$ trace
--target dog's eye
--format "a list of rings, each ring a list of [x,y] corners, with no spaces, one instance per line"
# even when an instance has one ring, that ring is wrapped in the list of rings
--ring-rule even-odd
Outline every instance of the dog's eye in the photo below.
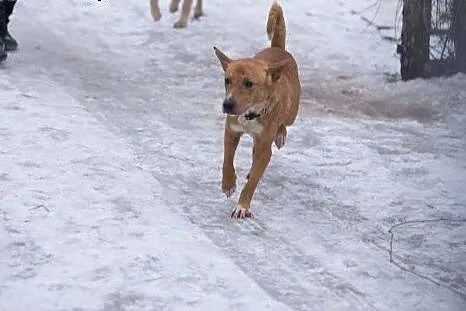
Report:
[[[246,79],[243,81],[243,85],[247,88],[249,88],[253,87],[253,82],[248,79]]]
[[[231,78],[225,78],[225,85],[227,85],[231,84]]]

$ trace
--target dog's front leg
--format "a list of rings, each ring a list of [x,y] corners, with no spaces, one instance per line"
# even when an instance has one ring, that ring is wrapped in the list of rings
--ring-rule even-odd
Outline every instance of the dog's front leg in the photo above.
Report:
[[[250,210],[250,204],[253,196],[258,184],[264,173],[269,163],[271,158],[272,152],[271,148],[272,140],[262,140],[258,138],[254,140],[254,145],[253,160],[249,175],[247,182],[240,195],[238,203],[236,207],[233,211],[231,215],[232,218],[244,218],[253,216]]]
[[[174,24],[174,28],[182,28],[186,27],[191,9],[193,1],[194,0],[184,0],[183,3],[182,8],[181,15],[178,21]]]
[[[203,17],[203,11],[202,4],[203,0],[197,0],[196,5],[194,9],[194,19],[199,19],[202,15]]]
[[[236,150],[240,140],[241,134],[233,132],[230,127],[228,119],[225,124],[224,139],[224,158],[223,163],[222,190],[228,198],[234,193],[236,187],[236,175],[234,167],[234,158]]]
[[[170,3],[169,8],[169,12],[172,13],[176,12],[178,9],[180,0],[171,0]]]
[[[161,17],[160,9],[158,5],[158,0],[150,0],[151,15],[152,15],[154,21],[158,21],[162,18]]]

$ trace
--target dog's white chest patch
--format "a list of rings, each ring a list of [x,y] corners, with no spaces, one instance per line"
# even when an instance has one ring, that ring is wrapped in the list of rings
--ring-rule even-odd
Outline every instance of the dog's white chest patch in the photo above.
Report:
[[[237,120],[236,124],[232,123],[230,127],[232,131],[246,133],[252,136],[260,135],[262,131],[263,127],[263,125],[259,123],[256,119],[248,120],[243,116],[245,115],[240,115]]]

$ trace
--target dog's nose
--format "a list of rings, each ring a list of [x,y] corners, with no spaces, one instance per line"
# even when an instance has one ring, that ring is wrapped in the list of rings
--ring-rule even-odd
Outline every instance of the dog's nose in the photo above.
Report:
[[[232,97],[228,97],[224,100],[223,105],[223,109],[224,113],[232,113],[236,105],[236,102],[234,98]]]

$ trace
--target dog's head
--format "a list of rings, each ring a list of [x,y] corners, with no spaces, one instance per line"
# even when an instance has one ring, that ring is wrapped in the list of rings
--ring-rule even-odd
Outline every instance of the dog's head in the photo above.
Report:
[[[276,64],[268,65],[265,61],[250,59],[244,59],[232,60],[218,49],[214,47],[215,53],[219,60],[225,73],[225,98],[223,104],[223,112],[232,115],[253,114],[257,114],[259,107],[265,108],[268,103],[268,99],[276,83],[280,78],[282,71],[288,60],[282,61]]]

